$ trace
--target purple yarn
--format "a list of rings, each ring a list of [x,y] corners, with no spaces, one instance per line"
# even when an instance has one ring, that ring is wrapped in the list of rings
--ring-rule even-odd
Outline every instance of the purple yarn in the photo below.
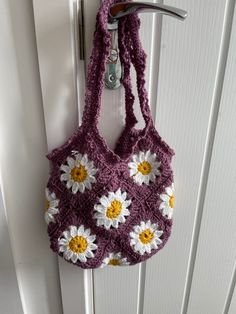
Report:
[[[149,107],[147,92],[145,88],[145,77],[146,55],[142,47],[139,37],[138,30],[140,26],[140,20],[136,14],[120,19],[119,24],[119,44],[120,58],[124,68],[124,76],[122,81],[125,91],[126,124],[114,150],[109,149],[106,142],[98,132],[98,121],[101,104],[101,96],[104,83],[104,77],[106,62],[109,55],[111,36],[107,28],[109,6],[121,0],[103,0],[96,19],[96,29],[94,33],[94,45],[87,72],[85,102],[82,123],[65,143],[46,156],[51,162],[51,169],[47,187],[59,200],[59,212],[55,217],[55,222],[49,222],[48,231],[52,250],[63,257],[63,253],[59,252],[58,240],[70,225],[78,226],[83,225],[91,230],[91,234],[95,234],[97,247],[93,258],[88,258],[86,263],[78,261],[74,264],[83,268],[93,268],[100,267],[103,260],[112,252],[121,252],[122,257],[126,257],[131,266],[143,261],[155,254],[166,244],[171,232],[172,220],[163,216],[159,208],[162,201],[159,196],[173,183],[173,173],[171,167],[171,162],[174,152],[161,138],[154,126]],[[132,202],[129,208],[130,213],[125,222],[120,224],[118,228],[111,228],[107,230],[101,226],[97,226],[96,221],[93,216],[94,210],[94,205],[98,203],[101,195],[107,195],[109,191],[116,191],[120,189],[127,192],[127,196]],[[96,180],[91,189],[87,189],[82,193],[78,192],[74,194],[60,178],[62,173],[61,165],[66,164],[69,156],[74,157],[73,151],[77,151],[83,155],[87,154],[89,160],[93,162],[98,171],[96,175]],[[133,154],[149,150],[156,155],[161,164],[160,169],[160,174],[153,183],[140,185],[136,184],[130,175],[128,164],[131,160]],[[130,244],[130,233],[135,225],[139,225],[141,221],[149,221],[158,224],[158,228],[163,231],[161,238],[162,242],[157,249],[152,250],[150,254],[146,253],[142,255],[134,251]],[[134,127],[137,121],[133,111],[135,97],[132,92],[130,73],[131,61],[137,73],[137,90],[142,113],[146,126],[140,130]]]

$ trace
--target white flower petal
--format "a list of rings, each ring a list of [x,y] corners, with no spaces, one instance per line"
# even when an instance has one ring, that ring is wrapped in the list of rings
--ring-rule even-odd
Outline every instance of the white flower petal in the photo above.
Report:
[[[130,169],[130,176],[133,176],[137,174],[137,170],[135,167],[134,169]]]
[[[70,179],[70,175],[66,173],[62,173],[64,174],[61,174],[60,179],[62,181],[66,181]]]
[[[54,215],[56,214],[60,211],[56,208],[49,208],[47,212],[49,213],[47,214]]]
[[[86,165],[88,161],[88,158],[86,153],[82,158],[81,160],[81,164],[85,166],[86,166]]]
[[[85,229],[83,234],[86,238],[88,240],[87,238],[89,237],[91,231],[89,227],[88,229]]]
[[[146,252],[150,254],[151,252],[151,247],[150,243],[146,245],[145,248]]]
[[[122,258],[121,257],[121,252],[117,252],[119,253],[114,254],[114,257],[118,259]]]
[[[54,199],[50,201],[50,207],[52,207],[56,208],[58,206],[59,202],[59,200],[54,198],[57,196],[55,196],[55,192],[54,194],[53,192],[54,196],[53,195]]]
[[[91,183],[95,183],[96,182],[96,178],[93,176],[89,176],[89,179]]]
[[[161,244],[162,242],[162,240],[158,238],[156,238],[155,241],[157,244]]]
[[[122,192],[124,193],[120,193],[120,195],[118,194],[120,197],[121,195],[121,198],[124,202],[126,200],[127,196],[127,192]]]
[[[96,237],[96,235],[91,235],[87,237],[88,242],[90,242],[90,243],[95,241]]]
[[[78,236],[77,235],[77,227],[75,226],[70,226],[70,233],[72,237]]]
[[[141,247],[139,250],[139,251],[142,256],[145,252],[145,247]]]
[[[169,196],[166,194],[161,194],[160,197],[163,201],[168,202],[169,202]]]
[[[78,254],[77,253],[73,253],[71,257],[72,262],[75,263],[77,262],[78,258]]]
[[[153,231],[157,229],[158,225],[155,223],[151,224],[150,226]],[[151,223],[151,222],[150,221],[150,223]]]
[[[154,241],[152,241],[150,245],[151,249],[157,249],[158,247],[157,243]]]
[[[46,188],[45,191],[45,195],[47,200],[50,201],[50,192],[48,188]]]
[[[66,185],[67,189],[70,189],[73,185],[74,181],[72,180],[68,180],[70,181],[67,181]]]
[[[167,187],[166,189],[166,193],[170,196],[174,195],[173,194],[173,192],[171,188],[171,187]]]
[[[143,221],[141,221],[141,226],[142,230],[145,230],[146,226],[145,222]]]
[[[68,231],[64,231],[63,234],[64,238],[68,240],[72,239],[71,238],[70,232],[67,230]]]
[[[68,240],[64,239],[66,238],[61,238],[58,243],[60,244],[58,245],[67,245],[68,244]]]
[[[115,194],[117,194],[115,195],[120,197],[121,195],[123,197],[124,194],[126,199],[126,192],[122,193],[120,187],[116,192]]]
[[[149,160],[151,156],[151,154],[150,150],[148,150],[145,155],[145,160]]]
[[[104,214],[106,212],[106,208],[104,206],[97,204],[99,205],[95,205],[94,208],[97,212]]]
[[[78,186],[80,192],[83,193],[84,193],[85,189],[85,187],[84,183],[80,183]]]
[[[87,259],[84,253],[80,253],[79,255],[78,253],[78,259],[83,263],[87,262]]]
[[[79,188],[79,183],[78,182],[74,182],[72,188],[72,193],[75,194],[78,192]]]
[[[150,179],[150,175],[147,175],[143,177],[143,181],[147,186],[149,183]]]
[[[135,234],[139,233],[143,230],[142,229],[141,227],[137,225],[138,226],[134,226],[134,228]]]
[[[160,170],[156,168],[153,168],[153,174],[155,175],[159,175],[160,174]]]
[[[127,216],[131,214],[130,213],[128,209],[126,208],[122,210],[122,214],[123,216]]]
[[[124,223],[126,219],[125,218],[124,216],[119,216],[117,224],[117,228],[118,226],[118,222]]]
[[[108,229],[111,227],[112,223],[113,222],[109,220],[105,220],[104,223],[105,228]]]
[[[65,259],[70,260],[73,254],[74,253],[69,250],[68,250],[66,251],[65,251],[63,255]]]
[[[102,196],[100,199],[100,203],[105,207],[109,207],[110,205],[110,204],[107,197],[106,196]]]
[[[137,163],[133,162],[129,162],[131,163],[128,163],[129,168],[134,169],[136,172],[137,170]]]
[[[101,226],[104,225],[104,220],[103,219],[99,219],[97,218],[96,224],[97,226]]]
[[[75,167],[75,160],[73,158],[69,157],[67,158],[67,162],[69,166],[71,169]]]
[[[59,252],[65,252],[67,249],[67,245],[61,245],[59,248]]]
[[[130,200],[125,200],[122,205],[125,207],[129,207],[131,205],[132,201]]]
[[[103,216],[104,218],[104,214],[99,212],[95,213],[94,213],[93,217],[97,219],[104,219]]]
[[[119,221],[117,220],[113,220],[112,222],[112,226],[115,228],[118,228]]]
[[[90,243],[89,248],[90,246],[90,250],[96,250],[98,246],[96,244],[92,243]]]
[[[140,152],[139,155],[139,159],[142,163],[145,159],[145,153],[144,152]]]
[[[159,207],[159,209],[167,209],[168,211],[169,206],[164,202],[162,202]]]
[[[97,169],[93,168],[92,169],[88,169],[88,173],[90,177],[92,177],[97,173]]]
[[[156,182],[155,181],[156,178],[154,173],[151,173],[150,175],[150,179],[152,182]]]
[[[44,217],[47,224],[48,224],[52,221],[51,220],[49,216],[48,213],[45,213]]]
[[[88,258],[93,258],[94,257],[94,253],[90,250],[88,250],[85,252],[85,256]]]
[[[84,183],[85,187],[90,190],[92,189],[92,185],[91,184],[87,179]]]
[[[131,246],[136,245],[137,241],[138,243],[137,239],[132,239],[131,238],[130,243]]]
[[[67,165],[61,165],[60,169],[66,173],[70,174],[71,170],[71,168]]]
[[[135,238],[134,239],[138,237],[138,234],[134,232],[131,232],[129,233],[131,238]]]
[[[79,153],[75,155],[76,161],[76,162],[80,162],[82,158],[82,154]]]
[[[79,235],[83,235],[85,231],[84,227],[82,224],[78,229],[77,233],[78,237]],[[90,229],[88,229],[87,230],[90,234]]]

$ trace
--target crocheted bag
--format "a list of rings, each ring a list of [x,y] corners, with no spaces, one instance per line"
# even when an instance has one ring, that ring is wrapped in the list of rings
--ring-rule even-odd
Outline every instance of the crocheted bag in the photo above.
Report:
[[[166,243],[171,233],[174,198],[173,191],[173,173],[170,165],[174,151],[162,140],[154,126],[150,112],[145,84],[144,73],[146,61],[146,55],[141,45],[138,34],[140,25],[140,21],[137,15],[131,15],[120,20],[118,32],[119,50],[121,62],[125,68],[122,82],[125,92],[126,124],[114,150],[110,149],[98,130],[98,120],[101,104],[101,95],[104,84],[104,74],[110,46],[111,35],[107,29],[108,12],[110,5],[117,1],[111,0],[104,0],[97,15],[96,28],[94,35],[94,45],[88,68],[84,111],[81,125],[64,144],[47,155],[51,163],[51,169],[46,191],[47,202],[45,216],[52,250],[69,262],[83,268],[95,268],[107,265],[131,265],[144,261],[160,250]],[[145,124],[144,129],[137,129],[133,126],[137,123],[133,110],[134,98],[131,88],[130,69],[132,62],[137,74],[137,88],[141,109]]]

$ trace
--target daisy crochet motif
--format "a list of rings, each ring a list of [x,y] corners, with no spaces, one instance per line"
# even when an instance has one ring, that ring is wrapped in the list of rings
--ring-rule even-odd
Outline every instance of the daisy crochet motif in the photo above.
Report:
[[[83,194],[86,188],[90,190],[92,187],[92,183],[96,183],[95,173],[96,175],[97,170],[94,166],[93,161],[89,161],[87,155],[88,154],[83,155],[79,153],[75,155],[75,159],[71,157],[67,157],[67,165],[63,165],[62,164],[61,169],[64,173],[60,176],[61,181],[66,181],[66,186],[68,189],[72,188],[72,193],[75,194],[79,191]]]
[[[59,252],[63,252],[64,259],[71,260],[74,264],[78,260],[84,264],[88,259],[95,257],[93,251],[97,249],[97,245],[93,242],[97,239],[95,235],[90,235],[90,229],[85,229],[83,225],[78,228],[75,226],[70,226],[68,230],[64,231],[62,237],[60,237],[58,241],[59,245]]]
[[[173,214],[174,202],[174,184],[170,185],[172,186],[166,188],[164,193],[161,194],[160,197],[162,201],[162,202],[160,205],[160,209],[162,212],[163,216],[167,216],[169,220],[170,219],[171,219]]]
[[[128,208],[131,204],[131,200],[127,199],[127,193],[125,192],[122,193],[120,189],[119,189],[115,192],[109,192],[107,197],[105,195],[100,198],[99,203],[94,206],[94,212],[95,210],[94,217],[97,222],[97,226],[102,226],[106,228],[106,229],[110,229],[111,227],[118,228],[118,227],[120,223],[124,223],[126,219],[126,216],[130,215]]]
[[[102,263],[101,268],[102,268],[108,265],[111,266],[126,266],[130,264],[127,260],[127,258],[126,257],[122,258],[122,254],[119,252],[117,253],[110,253],[109,256],[104,259]]]
[[[134,178],[133,179],[138,185],[142,185],[143,183],[149,185],[151,180],[151,182],[155,182],[156,176],[160,174],[159,168],[161,164],[161,163],[156,160],[156,156],[155,152],[153,155],[149,150],[145,152],[141,151],[139,153],[132,156],[132,161],[128,164],[130,171],[130,176]]]
[[[46,196],[45,213],[44,215],[46,223],[48,224],[51,222],[55,223],[55,219],[54,216],[59,213],[58,204],[59,206],[59,201],[56,197],[55,193],[50,193],[49,189],[47,187],[45,191]]]
[[[142,255],[145,253],[151,253],[152,248],[153,249],[157,249],[158,245],[162,243],[162,241],[160,238],[163,233],[163,231],[162,230],[158,230],[158,225],[154,223],[153,225],[149,219],[147,222],[142,221],[140,225],[138,225],[134,226],[133,230],[130,234],[130,244],[133,248],[135,252],[137,252]]]

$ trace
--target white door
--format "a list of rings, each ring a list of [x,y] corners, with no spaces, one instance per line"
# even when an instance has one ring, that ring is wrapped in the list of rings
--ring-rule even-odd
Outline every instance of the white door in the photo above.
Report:
[[[0,250],[0,313],[7,314],[122,314],[236,314],[235,264],[236,258],[236,123],[236,90],[235,86],[236,68],[236,23],[235,0],[208,1],[180,0],[169,0],[164,3],[187,10],[188,14],[186,21],[182,22],[169,17],[162,18],[150,13],[141,15],[141,39],[148,56],[147,63],[146,80],[152,115],[159,133],[176,152],[173,162],[175,178],[176,200],[172,235],[166,247],[150,260],[140,265],[93,270],[82,270],[71,265],[50,251],[43,217],[44,189],[48,174],[48,163],[45,157],[46,153],[64,142],[81,122],[84,100],[84,85],[87,65],[91,51],[95,19],[100,0],[84,0],[85,60],[80,60],[81,43],[78,39],[78,16],[81,12],[81,1],[71,0],[33,0],[33,6],[30,0],[1,0],[0,38],[0,111],[0,154],[2,205],[0,209]],[[110,147],[114,145],[122,128],[119,111],[124,113],[123,89],[114,91],[104,90],[100,120],[100,129]],[[139,127],[143,125],[140,110],[136,101],[135,113],[140,120]]]

